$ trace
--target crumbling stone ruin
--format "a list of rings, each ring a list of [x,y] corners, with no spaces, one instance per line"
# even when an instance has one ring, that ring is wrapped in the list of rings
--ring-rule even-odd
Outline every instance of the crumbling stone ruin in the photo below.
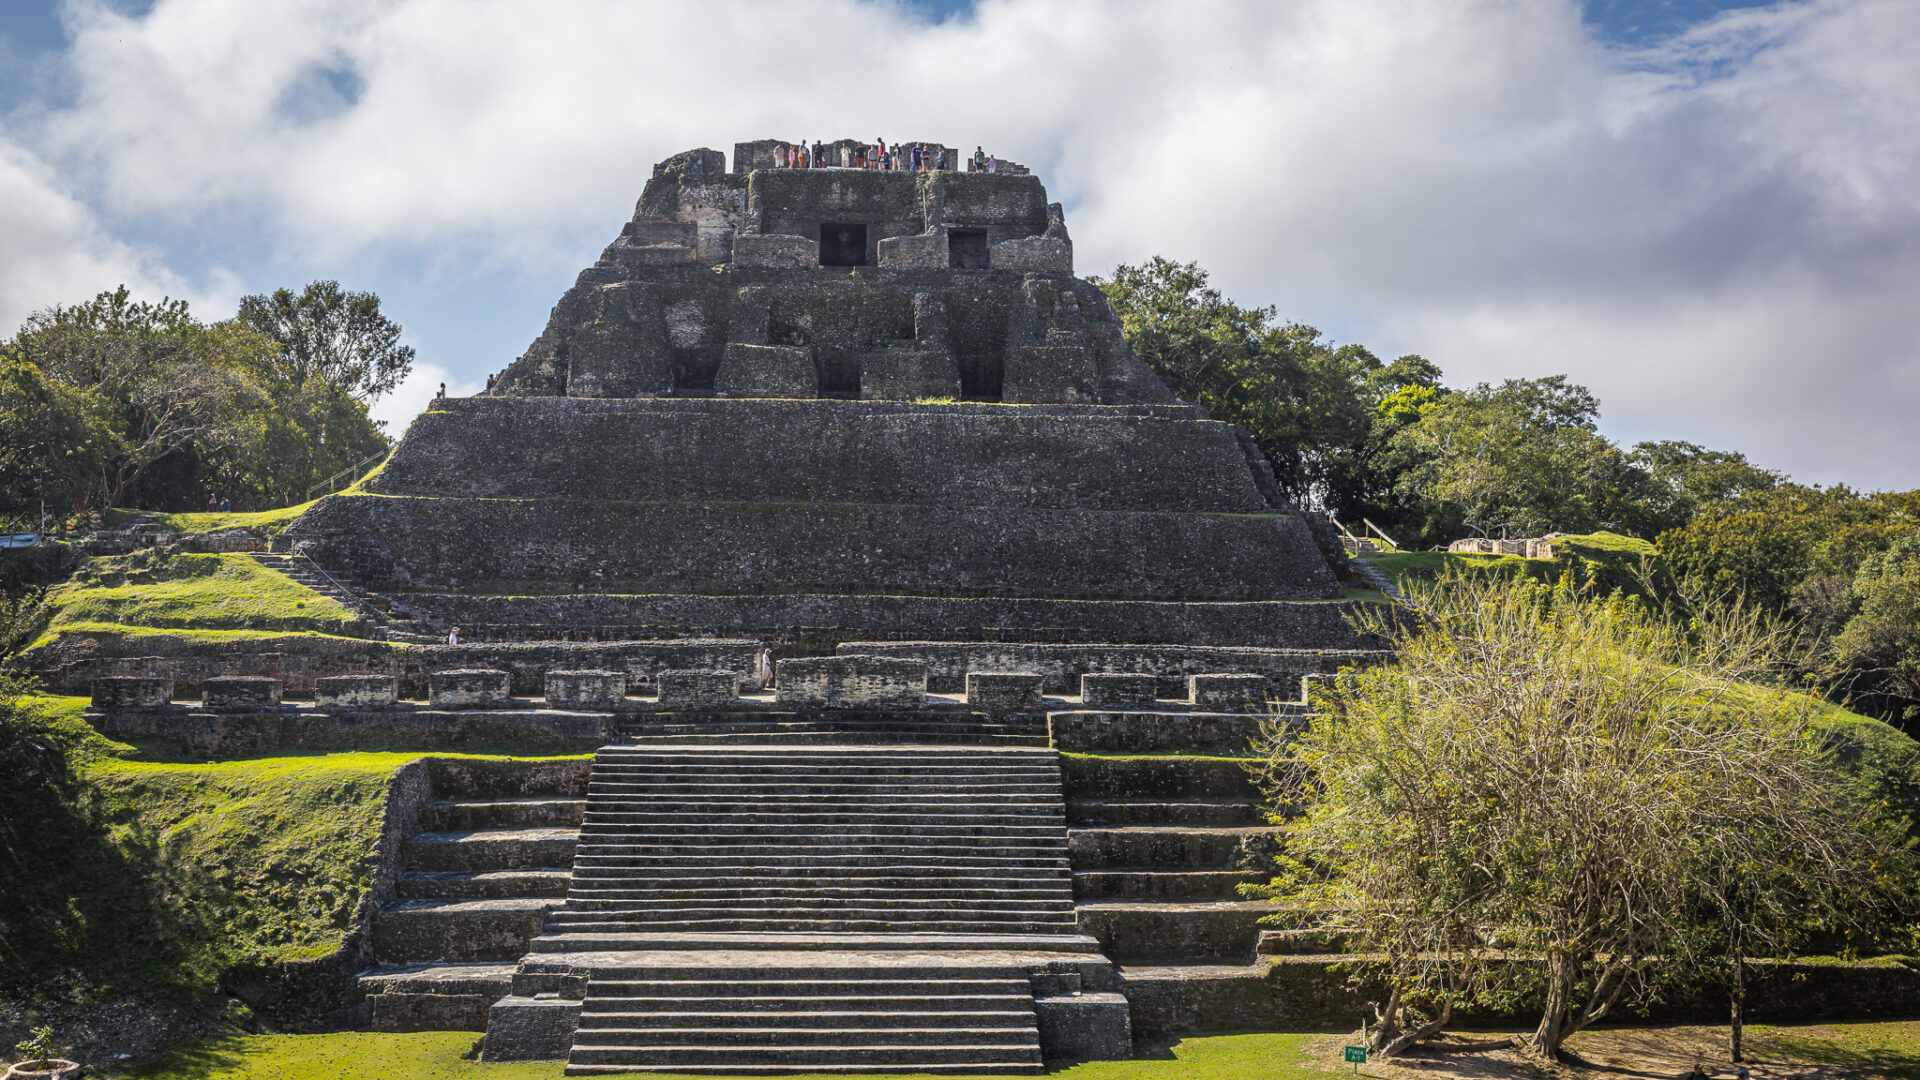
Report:
[[[1304,682],[1377,655],[1350,627],[1328,550],[1278,490],[1248,435],[1175,398],[1131,352],[1098,289],[1075,276],[1063,214],[1030,174],[767,167],[770,142],[679,154],[655,168],[632,221],[560,301],[540,338],[478,398],[436,400],[371,479],[314,505],[275,542],[322,584],[374,612],[378,640],[317,662],[86,657],[101,727],[217,752],[274,745],[336,747],[366,739],[439,750],[510,737],[529,750],[598,749],[577,768],[432,760],[396,782],[379,910],[288,1023],[486,1030],[486,1058],[567,1057],[570,1071],[1035,1071],[1045,1057],[1127,1057],[1133,1036],[1289,1022],[1352,996],[1324,958],[1278,956],[1257,924],[1271,906],[1236,899],[1235,885],[1260,879],[1274,833],[1239,762],[1180,754],[1244,754],[1263,717],[1302,717]],[[204,703],[174,703],[175,676],[205,689]],[[282,700],[292,680],[314,701]]]

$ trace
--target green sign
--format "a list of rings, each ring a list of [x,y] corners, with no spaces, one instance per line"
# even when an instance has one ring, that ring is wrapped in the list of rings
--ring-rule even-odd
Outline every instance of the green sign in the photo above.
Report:
[[[1367,1062],[1367,1049],[1363,1046],[1345,1046],[1344,1051],[1344,1062],[1359,1064]]]

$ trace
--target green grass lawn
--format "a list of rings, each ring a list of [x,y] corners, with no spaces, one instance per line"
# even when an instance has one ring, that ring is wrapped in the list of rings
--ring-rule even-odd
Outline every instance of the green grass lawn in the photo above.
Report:
[[[344,1077],[378,1077],[384,1080],[530,1080],[561,1077],[560,1062],[484,1064],[463,1059],[478,1037],[473,1033],[430,1032],[405,1034],[346,1033],[319,1035],[269,1035],[231,1036],[176,1051],[151,1066],[127,1073],[101,1072],[96,1075],[152,1080],[334,1080]],[[1304,1034],[1261,1034],[1189,1038],[1156,1056],[1129,1061],[1054,1066],[1047,1074],[1070,1080],[1249,1080],[1258,1077],[1279,1080],[1323,1080],[1325,1073],[1299,1065]],[[824,1080],[828,1074],[797,1074],[791,1080]],[[877,1080],[911,1074],[874,1074]]]
[[[0,983],[13,984],[72,972],[100,991],[185,1001],[210,992],[229,970],[323,956],[338,947],[372,881],[389,779],[395,767],[427,755],[416,751],[294,754],[211,763],[130,761],[114,755],[134,750],[91,733],[82,720],[58,715],[76,699],[53,699],[51,733],[63,743],[89,751],[59,794],[38,804],[33,819],[0,830],[5,865],[44,868],[9,884],[0,914]]]
[[[155,1063],[130,1071],[90,1070],[89,1075],[132,1080],[335,1080],[342,1077],[377,1077],[383,1080],[546,1080],[563,1075],[560,1062],[484,1064],[467,1058],[478,1036],[464,1031],[402,1034],[232,1035],[177,1049]],[[1338,1059],[1345,1037],[1295,1032],[1191,1037],[1146,1051],[1136,1060],[1053,1065],[1046,1074],[1064,1080],[1321,1080],[1354,1074]],[[1920,1021],[1891,1021],[1788,1026],[1753,1025],[1748,1027],[1748,1042],[1757,1077],[1778,1073],[1769,1065],[1830,1066],[1822,1075],[1914,1080],[1920,1077]],[[1522,1076],[1559,1077],[1679,1075],[1670,1069],[1583,1068],[1573,1064],[1538,1070],[1472,1055],[1426,1060],[1410,1067],[1375,1063],[1360,1067],[1359,1076]],[[1695,1042],[1715,1036],[1713,1029],[1648,1027],[1598,1030],[1577,1036],[1574,1045],[1617,1053],[1639,1042],[1660,1043],[1669,1030]],[[872,1074],[875,1080],[905,1080],[909,1074]],[[827,1080],[823,1074],[798,1074],[793,1080]]]
[[[62,633],[93,632],[138,633],[160,631],[202,634],[256,635],[262,632],[301,632],[339,635],[351,628],[357,617],[348,608],[243,554],[172,554],[146,552],[93,560],[67,582],[51,590],[46,598],[52,615],[35,645],[44,644]]]
[[[275,532],[281,532],[296,518],[314,503],[310,501],[298,505],[262,511],[221,513],[187,512],[158,515],[158,520],[165,528],[177,533],[204,532],[235,528],[264,526]],[[122,526],[132,515],[130,511],[108,510],[106,515],[109,525]]]

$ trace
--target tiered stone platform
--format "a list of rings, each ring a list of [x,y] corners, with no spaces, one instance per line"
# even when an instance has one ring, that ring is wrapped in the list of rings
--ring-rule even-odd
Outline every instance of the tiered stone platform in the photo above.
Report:
[[[377,965],[359,981],[376,1026],[475,1025],[485,1002],[486,1058],[566,1057],[570,1072],[1036,1071],[1043,1059],[1126,1056],[1132,1029],[1173,1030],[1183,1009],[1172,990],[1144,1006],[1113,961],[1252,970],[1258,906],[1234,898],[1273,845],[1240,763],[1261,716],[1297,714],[1302,678],[1378,657],[1348,622],[1344,555],[1329,530],[1287,503],[1248,434],[1177,400],[1133,354],[1097,286],[1074,277],[1065,218],[1034,176],[766,169],[749,143],[739,163],[704,149],[662,162],[621,234],[561,299],[540,338],[477,399],[435,401],[372,477],[311,507],[284,535],[290,567],[369,612],[386,640],[364,669],[433,704],[366,706],[359,683],[318,705],[280,704],[249,717],[173,707],[103,709],[103,723],[175,729],[218,751],[245,730],[273,730],[310,743],[364,732],[458,747],[447,727],[509,740],[576,724],[598,750],[589,771],[515,793],[461,789],[443,769],[374,930]],[[773,694],[750,684],[761,648],[779,661]]]

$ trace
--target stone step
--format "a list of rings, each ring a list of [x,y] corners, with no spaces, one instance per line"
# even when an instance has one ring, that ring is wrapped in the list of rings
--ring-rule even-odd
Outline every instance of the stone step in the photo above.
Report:
[[[812,950],[930,952],[934,951],[1015,952],[1098,956],[1098,941],[1078,933],[944,933],[912,934],[874,933],[821,934],[808,932],[755,932],[722,934],[690,931],[605,934],[570,932],[537,937],[528,953],[608,953],[605,968],[589,966],[592,971],[617,970],[626,978],[647,978],[687,971],[687,967],[650,967],[646,953],[733,952]],[[781,969],[787,978],[816,977],[826,973],[842,978],[886,977],[899,974],[898,967],[821,966],[817,955],[807,952]],[[765,966],[745,965],[728,966],[718,958],[706,960],[700,970],[702,979],[765,978],[769,973]],[[952,969],[961,973],[979,970],[957,962]],[[938,968],[920,965],[912,974],[923,975]]]
[[[980,1072],[992,1065],[1023,1066],[1037,1072],[1041,1064],[1037,1033],[1031,1041],[1006,1039],[1006,1032],[999,1032],[1003,1042],[944,1046],[940,1041],[884,1043],[856,1045],[769,1045],[599,1046],[576,1049],[568,1059],[567,1074],[583,1075],[579,1067],[598,1068],[610,1065],[626,1069],[647,1068],[674,1072],[701,1071],[733,1073],[757,1067],[769,1071],[845,1071],[850,1066],[869,1066],[888,1072],[923,1072],[940,1066],[961,1073]]]
[[[562,1074],[566,1076],[583,1076],[658,1073],[662,1072],[680,1076],[692,1075],[741,1076],[764,1075],[775,1076],[795,1073],[794,1067],[777,1064],[727,1063],[715,1065],[670,1064],[666,1065],[567,1065]],[[961,1062],[914,1065],[915,1073],[922,1075],[980,1076],[985,1075],[1026,1075],[1043,1072],[1043,1066],[1026,1062]],[[899,1068],[883,1063],[840,1064],[832,1065],[831,1072],[840,1075],[898,1074]]]
[[[1077,802],[1151,798],[1182,799],[1189,798],[1230,799],[1258,802],[1259,797],[1246,766],[1252,763],[1244,759],[1171,755],[1165,756],[1115,756],[1062,754],[1060,759],[1068,800]]]
[[[924,821],[916,817],[898,817],[892,821],[851,822],[847,821],[796,821],[785,815],[767,815],[767,820],[720,820],[694,815],[678,815],[666,821],[660,813],[596,812],[582,828],[582,836],[637,829],[635,835],[703,837],[764,837],[772,839],[818,836],[823,825],[831,825],[835,834],[850,837],[903,837],[1007,839],[1043,839],[1055,843],[1066,840],[1066,828],[1056,823],[1058,819],[1036,815],[1030,823],[981,822],[974,814],[956,822]]]
[[[596,766],[632,768],[657,767],[712,773],[763,769],[785,775],[845,770],[855,776],[888,775],[894,768],[906,775],[936,775],[943,770],[956,770],[971,774],[1001,768],[1022,773],[1053,766],[1055,752],[1036,748],[970,747],[955,751],[932,750],[917,746],[905,750],[895,743],[870,750],[840,746],[780,746],[772,748],[733,743],[710,748],[689,744],[658,746],[646,744],[615,744],[603,747],[594,757]]]
[[[1174,826],[1199,827],[1230,827],[1259,825],[1265,820],[1265,810],[1251,800],[1231,799],[1186,798],[1182,799],[1121,799],[1068,802],[1067,817],[1070,825],[1078,827]]]
[[[611,800],[603,800],[593,814],[619,815],[619,819],[642,824],[653,822],[682,826],[788,825],[797,829],[869,825],[898,827],[918,825],[1066,828],[1059,811],[1048,802],[1016,807],[886,809],[883,803],[872,807],[838,808],[827,805],[771,802],[751,807],[731,807],[714,801],[696,810],[680,808],[685,804],[676,800],[634,800],[628,808],[614,808]]]
[[[1199,827],[1153,826],[1091,827],[1072,828],[1067,842],[1075,870],[1091,870],[1133,867],[1212,869],[1236,868],[1244,855],[1273,848],[1279,831],[1271,827]]]
[[[431,871],[403,873],[396,879],[396,894],[399,899],[469,899],[519,897],[566,897],[571,872],[559,869],[517,869],[511,870],[472,872]]]
[[[418,834],[402,844],[402,869],[408,871],[481,871],[526,868],[563,868],[570,865],[579,830],[570,828],[525,828]]]
[[[566,910],[555,913],[555,917],[574,911],[644,911],[649,915],[679,911],[740,911],[745,914],[766,911],[988,911],[1072,911],[1073,901],[1065,888],[1021,896],[961,897],[948,895],[946,890],[925,890],[926,896],[888,896],[877,890],[864,890],[860,896],[717,896],[658,899],[643,897],[597,899],[576,894],[566,897]]]
[[[373,951],[381,963],[511,961],[524,955],[545,924],[547,913],[562,903],[556,898],[502,898],[479,900],[409,900],[392,903],[375,914],[373,922]]]
[[[985,1004],[996,1005],[995,1012],[1031,1005],[1032,995],[1029,986],[1020,986],[1017,993],[995,994],[989,991],[1005,986],[1003,982],[980,983],[981,988],[970,992],[965,985],[924,983],[948,993],[909,991],[888,980],[885,994],[874,994],[875,984],[864,982],[841,983],[850,992],[809,994],[779,993],[769,985],[767,994],[695,993],[689,986],[709,986],[720,992],[733,989],[726,984],[649,983],[657,992],[652,995],[613,991],[605,984],[595,984],[595,998],[583,1003],[582,1020],[597,1013],[625,1017],[708,1017],[729,1023],[772,1015],[791,1016],[875,1014],[974,1013]],[[663,996],[659,990],[673,991]]]
[[[602,1007],[618,1009],[652,1007],[626,1004],[621,999],[633,999],[667,1008],[679,1002],[740,1002],[745,1007],[762,998],[778,1002],[812,1002],[857,1001],[875,989],[872,978],[788,978],[790,977],[711,980],[694,977],[667,979],[595,978],[595,1000],[587,1003],[587,1009]],[[887,972],[884,1001],[946,1000],[969,1002],[994,995],[1023,1001],[1032,998],[1029,981],[1023,979],[967,977],[920,978],[893,968]],[[701,969],[683,969],[701,975]]]
[[[1052,892],[1071,886],[1070,871],[1009,877],[1001,874],[945,875],[873,875],[839,874],[821,877],[770,877],[758,874],[635,878],[616,869],[592,872],[576,868],[569,887],[571,894],[612,895],[630,892],[637,896],[666,897],[691,893],[720,895],[733,893],[806,896],[830,892],[851,895],[872,892],[895,895],[922,891],[955,896],[974,894]]]
[[[578,826],[586,807],[583,799],[535,796],[523,798],[473,800],[432,800],[422,808],[420,820],[422,831],[438,833],[510,828]]]
[[[781,741],[796,745],[835,745],[843,743],[854,733],[863,742],[890,742],[908,746],[934,741],[947,742],[968,741],[986,748],[1045,747],[1049,745],[1046,734],[1005,734],[989,731],[956,733],[940,731],[893,729],[851,733],[842,727],[822,725],[769,730],[756,728],[720,733],[722,737],[730,736],[750,745]],[[623,731],[621,737],[629,742],[657,745],[673,745],[680,742],[710,744],[715,740],[711,726],[677,732],[670,729],[658,734],[637,734],[630,730]]]
[[[1063,797],[1060,785],[1022,782],[994,783],[882,783],[855,785],[824,779],[814,782],[791,781],[755,782],[744,780],[685,781],[668,777],[647,778],[640,775],[605,777],[596,774],[588,789],[588,811],[605,796],[693,799],[712,798],[731,802],[759,798],[877,801],[912,800],[917,802],[951,800],[955,802],[1059,800]]]
[[[675,1025],[650,1024],[587,1026],[585,1015],[575,1033],[572,1060],[583,1060],[583,1055],[602,1048],[627,1047],[639,1042],[654,1051],[683,1046],[767,1047],[847,1047],[869,1042],[888,1044],[925,1040],[955,1046],[1018,1043],[1020,1031],[1034,1028],[1031,1005],[1025,1014],[989,1015],[972,1024],[961,1022],[965,1014],[939,1014],[932,1016],[888,1014],[872,1019],[855,1015],[838,1027],[793,1024],[787,1016],[748,1017],[752,1025]]]
[[[491,1003],[509,994],[514,967],[509,964],[446,964],[374,969],[356,976],[356,986],[367,997],[370,1029],[381,1032],[454,1031],[484,1031]]]
[[[805,913],[786,913],[764,918],[736,917],[668,917],[620,920],[548,922],[542,932],[548,935],[586,934],[597,935],[619,935],[670,932],[724,934],[767,933],[854,934],[917,934],[928,933],[977,934],[1041,934],[1052,930],[1073,931],[1078,925],[1070,914],[1029,918],[993,918],[983,914],[963,919],[913,918],[902,916],[857,917],[853,915],[808,917]]]
[[[1099,939],[1107,956],[1121,963],[1246,962],[1254,953],[1263,932],[1259,921],[1283,909],[1279,905],[1264,901],[1226,901],[1187,903],[1148,901],[1085,901],[1077,906],[1080,930]]]
[[[615,854],[707,859],[758,859],[775,854],[782,863],[796,859],[828,860],[851,856],[883,856],[896,854],[922,858],[948,855],[957,858],[1025,861],[1038,858],[1051,864],[1059,862],[1060,843],[1023,843],[1016,840],[961,837],[946,838],[905,836],[864,841],[851,837],[799,837],[663,838],[625,837],[616,832],[583,834],[576,849],[576,859],[594,855]],[[1195,844],[1200,854],[1219,855],[1208,846]],[[1229,860],[1217,857],[1206,861],[1217,864]],[[1175,849],[1171,843],[1162,846]]]
[[[1238,899],[1237,886],[1243,883],[1263,883],[1271,879],[1271,872],[1228,870],[1163,870],[1127,869],[1114,870],[1076,871],[1073,875],[1074,896],[1079,900],[1161,900],[1166,901],[1228,899]]]

